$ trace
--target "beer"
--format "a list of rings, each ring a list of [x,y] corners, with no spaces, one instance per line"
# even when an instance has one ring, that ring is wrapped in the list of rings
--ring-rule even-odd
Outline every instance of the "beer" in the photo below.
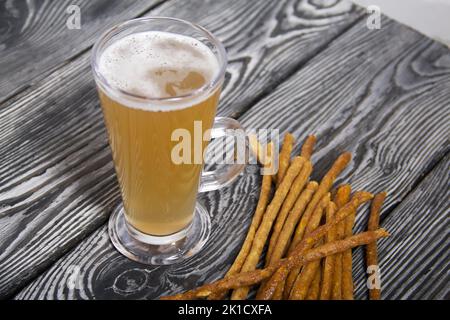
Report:
[[[140,98],[147,98],[153,102],[144,103],[122,98],[119,94],[114,95],[99,87],[99,95],[108,133],[117,175],[120,185],[127,222],[140,232],[151,235],[163,236],[175,233],[186,227],[192,221],[202,164],[192,163],[175,164],[171,156],[172,150],[178,142],[171,139],[173,131],[177,129],[187,129],[194,138],[194,121],[201,121],[203,132],[212,127],[220,92],[219,88],[202,96],[193,94],[210,81],[219,71],[219,62],[210,49],[199,40],[185,36],[166,32],[150,31],[128,35],[118,40],[105,49],[100,57],[99,66],[100,73],[111,86]],[[169,98],[180,97],[179,101]]]

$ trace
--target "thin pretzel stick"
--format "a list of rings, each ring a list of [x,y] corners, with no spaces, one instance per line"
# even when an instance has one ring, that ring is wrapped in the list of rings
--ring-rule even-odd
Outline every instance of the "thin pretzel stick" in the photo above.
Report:
[[[265,148],[262,146],[255,134],[249,134],[248,137],[250,150],[253,153],[257,160],[257,162],[265,168],[275,171],[273,167],[275,163],[274,158],[274,145],[272,141],[268,143]],[[272,181],[276,182],[276,175],[274,174],[270,176],[272,177]]]
[[[312,171],[312,165],[310,161],[306,161],[303,166],[299,174],[294,181],[291,189],[288,194],[278,215],[274,226],[272,232],[266,257],[266,265],[270,265],[269,264],[271,260],[271,256],[275,248],[278,238],[287,218],[288,214],[293,207],[299,195],[304,188],[307,182]]]
[[[286,208],[280,213],[273,230],[268,249],[266,256],[266,265],[269,265],[271,261],[274,248],[277,243],[279,235],[284,224],[289,211],[297,198],[299,194],[302,190],[308,178],[312,171],[312,165],[309,160],[305,165],[301,173],[294,184],[297,188],[293,189],[289,194],[286,200]],[[304,159],[310,160],[314,147],[317,138],[313,135],[309,135],[302,146],[301,155]],[[283,204],[283,208],[285,207]]]
[[[344,184],[339,186],[338,186],[334,199],[334,201],[338,209],[339,209],[349,202],[350,200],[351,190],[351,186],[348,184]]]
[[[315,262],[304,266],[301,273],[299,269],[293,269],[286,282],[285,288],[289,294],[289,300],[303,300],[305,299],[312,281],[316,273],[320,263]],[[308,234],[315,230],[319,226],[323,213],[328,206],[330,202],[330,192],[327,195],[323,197],[321,201],[314,211],[306,229],[306,233]]]
[[[288,209],[284,215],[280,214],[280,218],[278,219],[276,224],[274,228],[273,235],[269,244],[268,253],[266,257],[266,265],[269,263],[274,249],[273,249],[276,244],[278,240],[279,234],[285,222],[288,213]],[[301,156],[308,160],[310,160],[316,141],[316,137],[313,135],[309,135],[305,141],[302,146]],[[311,162],[307,162],[311,165],[304,169],[309,172],[305,172],[302,174],[309,176],[312,170],[312,166]],[[301,190],[296,191],[292,196],[294,202],[297,198]],[[300,183],[303,182],[303,187],[307,180],[300,180]]]
[[[322,180],[319,186],[317,191],[306,209],[296,229],[294,237],[291,243],[290,250],[294,248],[304,236],[306,227],[311,216],[316,206],[319,202],[322,197],[329,191],[333,184],[336,178],[347,166],[351,159],[351,154],[347,152],[339,156],[332,166],[330,170],[326,174]]]
[[[272,254],[275,249],[276,244],[278,239],[280,235],[281,230],[284,225],[288,215],[291,209],[292,209],[296,202],[300,193],[304,188],[307,182],[312,171],[312,165],[310,161],[305,161],[301,171],[294,181],[291,189],[288,194],[278,215],[271,233],[268,249],[266,253],[266,259],[265,266],[267,266],[271,263],[272,259]],[[259,291],[264,287],[261,284]],[[277,257],[276,260],[280,259],[282,257]],[[294,225],[292,228],[296,227]],[[300,158],[304,159],[303,157]]]
[[[298,276],[297,276],[290,292],[289,300],[305,300],[309,291],[310,291],[313,281],[320,266],[320,260],[318,260],[307,264],[303,266],[301,273],[296,272]],[[299,270],[296,268],[291,271],[292,275],[292,271]],[[289,285],[288,281],[286,281],[286,285]]]
[[[354,288],[352,274],[352,250],[347,250],[341,253],[342,257],[342,286],[341,290],[342,294],[342,299],[347,300],[353,300],[354,298],[353,294]],[[356,211],[351,214],[344,220],[345,228],[345,237],[349,237],[353,234],[352,230],[355,222],[356,215]]]
[[[284,138],[282,148],[279,155],[279,165],[276,180],[278,186],[281,182],[283,178],[286,173],[289,166],[291,154],[293,147],[294,142],[295,140],[294,136],[290,133],[286,133],[285,137]]]
[[[307,228],[310,219],[318,202],[323,195],[330,190],[338,174],[343,171],[351,159],[351,153],[345,153],[340,155],[334,163],[331,168],[322,180],[316,193],[309,204],[303,215],[301,220],[296,229],[294,237],[291,243],[290,250],[292,250],[297,243],[303,238]],[[290,297],[292,288],[300,270],[295,269],[288,275],[287,281],[285,285],[284,296],[286,299]],[[303,297],[305,295],[300,295]],[[309,281],[309,277],[307,280]]]
[[[298,198],[294,206],[290,212],[282,229],[278,238],[271,257],[270,264],[276,261],[281,259],[285,253],[289,245],[289,241],[300,218],[304,210],[311,199],[314,193],[318,187],[318,183],[314,181],[310,181]]]
[[[317,269],[316,274],[311,284],[310,288],[306,297],[306,300],[319,300],[321,282],[322,270],[321,263],[320,265],[320,260],[316,260],[319,261],[319,265]],[[314,263],[316,262],[311,262]]]
[[[309,135],[311,136],[308,136],[303,145],[301,151],[301,156],[308,160],[310,159],[313,152],[314,147],[316,142],[316,137],[313,135]]]
[[[266,163],[267,159],[264,153],[264,148],[259,141],[256,135],[254,134],[249,134],[248,137],[250,150],[254,155],[259,163],[263,166],[265,166],[268,164]],[[267,153],[267,148],[266,151]]]
[[[305,237],[288,256],[297,255],[305,251],[324,236],[341,221],[347,217],[350,213],[362,204],[373,198],[372,194],[362,191],[354,193],[351,201],[337,212],[334,220],[318,228],[314,231],[307,235]],[[285,268],[285,270],[281,270],[268,281],[261,292],[257,295],[256,299],[266,300],[270,299],[273,295],[278,285],[285,281],[290,269]]]
[[[260,151],[262,148],[262,146],[259,141],[256,135],[257,134],[250,133],[252,134],[248,134],[249,145],[250,149],[253,154],[257,159],[258,163],[259,162],[261,158],[261,154]]]
[[[342,298],[342,271],[343,267],[342,263],[343,263],[342,255],[341,253],[335,256],[335,266],[333,276],[332,286],[331,299],[334,300],[341,300]],[[337,227],[337,240],[343,239],[345,232],[345,227],[344,223],[341,222]]]
[[[260,196],[257,205],[252,221],[243,244],[237,257],[225,276],[226,277],[240,272],[243,265],[247,257],[250,250],[256,233],[266,210],[270,195],[272,182],[272,175],[264,175],[262,180],[262,184],[260,192]],[[208,299],[215,300],[221,300],[226,296],[227,292],[212,294]],[[267,146],[266,154],[270,158],[272,154],[272,141]],[[270,162],[265,165],[270,167]]]
[[[335,260],[335,255],[332,255],[325,257],[324,261],[323,270],[321,281],[322,281],[320,295],[320,300],[329,300],[331,296],[331,290],[333,273]],[[328,223],[334,219],[337,209],[337,207],[334,202],[330,202],[326,210],[326,223]],[[326,235],[326,243],[332,242],[336,240],[337,231],[334,226]]]
[[[282,300],[283,298],[283,294],[285,282],[280,282],[275,291],[272,297],[272,300]]]
[[[250,286],[256,284],[269,277],[275,272],[285,268],[289,271],[290,268],[300,266],[304,264],[324,257],[333,254],[358,246],[370,243],[380,238],[389,236],[389,233],[383,229],[379,229],[375,231],[368,231],[358,234],[346,239],[328,243],[318,247],[309,250],[303,254],[296,253],[288,258],[280,261],[276,264],[263,269],[259,269],[248,272],[237,274],[214,282],[183,293],[171,296],[162,297],[163,300],[189,300],[197,298],[204,298],[215,292],[238,288],[245,286]]]
[[[341,253],[335,256],[335,266],[333,276],[332,284],[331,299],[336,300],[342,300],[342,279],[343,261],[343,257]],[[338,187],[334,200],[338,208],[338,209],[344,206],[349,201],[351,192],[351,187],[349,184],[345,184]],[[343,221],[337,225],[336,230],[336,239],[339,240],[343,238],[345,234],[345,221]]]
[[[275,193],[275,194],[271,202],[268,206],[258,229],[256,233],[249,253],[241,269],[241,272],[251,271],[255,269],[260,257],[273,223],[288,192],[294,180],[299,173],[304,162],[304,159],[300,157],[295,157],[286,174]],[[245,299],[247,296],[249,289],[247,286],[233,291],[231,298],[236,300]]]
[[[258,269],[251,271],[239,273],[216,281],[182,293],[170,296],[166,296],[159,298],[162,300],[190,300],[202,298],[206,298],[213,293],[221,292],[239,288],[245,286],[250,286],[256,284],[269,277],[277,270],[277,266],[273,265],[263,269]]]
[[[384,201],[386,197],[386,192],[380,192],[382,193],[376,194],[372,202],[371,208],[368,225],[368,230],[370,231],[378,229],[379,225],[380,216],[380,212]],[[366,266],[378,266],[378,260],[377,245],[375,241],[374,243],[366,245]],[[369,290],[369,300],[379,300],[381,297],[381,289],[373,288]]]
[[[262,293],[255,298],[258,300],[268,300],[272,298],[273,293],[277,288],[277,284],[284,282],[289,273],[293,268],[298,268],[302,266],[297,264],[297,266],[289,264],[289,259],[288,257],[288,262],[276,270],[275,274],[272,275],[270,279],[266,284],[265,288]],[[331,223],[322,227],[319,227],[316,231],[312,233],[308,240],[304,240],[298,245],[294,251],[289,257],[296,256],[301,255],[306,249],[308,241],[316,241],[319,237],[326,230],[328,230],[332,227],[339,221],[339,217]],[[338,242],[343,240],[336,240],[334,243]]]

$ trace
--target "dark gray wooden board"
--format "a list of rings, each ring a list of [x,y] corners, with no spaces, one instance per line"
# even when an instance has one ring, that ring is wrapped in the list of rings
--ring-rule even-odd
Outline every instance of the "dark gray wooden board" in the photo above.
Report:
[[[349,182],[357,189],[366,189],[373,192],[387,190],[389,195],[383,210],[383,224],[393,233],[393,237],[380,242],[380,256],[387,297],[416,299],[446,295],[443,285],[430,285],[429,278],[445,279],[447,258],[429,261],[429,265],[434,264],[427,277],[413,277],[415,270],[424,270],[414,263],[427,261],[430,256],[447,257],[447,244],[440,242],[446,237],[433,228],[432,220],[426,223],[415,215],[434,213],[436,223],[440,223],[449,211],[444,202],[436,202],[448,182],[444,177],[436,189],[433,184],[448,166],[448,158],[442,160],[448,152],[450,84],[450,50],[387,18],[383,18],[382,30],[368,30],[363,20],[336,40],[267,96],[253,106],[239,120],[248,128],[280,128],[281,132],[290,131],[302,140],[308,133],[316,133],[319,139],[314,158],[316,179],[320,178],[340,152],[347,150],[354,154],[354,160],[337,182]],[[257,176],[248,172],[237,183],[221,192],[208,193],[202,196],[214,219],[212,238],[201,253],[184,263],[168,267],[148,267],[129,261],[114,250],[108,239],[105,227],[100,228],[18,294],[16,298],[81,299],[155,298],[164,294],[179,292],[221,277],[232,262],[242,242],[258,190]],[[363,263],[360,255],[355,251],[356,298],[365,298]],[[360,231],[366,227],[367,213],[363,209],[357,219],[355,230]],[[72,278],[74,268],[78,268],[77,287],[72,290],[66,285]],[[434,234],[438,235],[429,246],[417,248],[417,244]],[[416,239],[403,228],[417,229],[422,238]],[[441,159],[443,164],[432,171],[428,180],[419,183]],[[436,198],[427,195],[429,188],[438,192]],[[411,218],[409,226],[404,225],[405,216]],[[423,206],[414,204],[418,196]],[[423,290],[426,286],[433,286],[432,291]]]
[[[382,215],[382,225],[392,233],[392,237],[386,241],[381,241],[379,247],[380,259],[383,263],[381,267],[383,299],[448,299],[450,278],[448,272],[450,265],[450,245],[448,235],[448,218],[450,213],[448,188],[450,183],[449,169],[450,165],[450,158],[448,154],[406,198],[396,209],[394,214]],[[354,272],[356,280],[362,283],[366,277],[364,273],[365,267],[362,262],[355,266]],[[368,293],[361,285],[355,295],[363,296]],[[361,258],[364,253],[363,250],[357,250],[354,254],[355,259]]]
[[[105,222],[112,208],[120,199],[97,97],[88,63],[89,51],[81,54],[30,88],[21,92],[2,104],[0,108],[0,152],[2,159],[0,166],[0,226],[2,240],[0,244],[0,297],[10,296],[43,271],[80,241]],[[163,4],[150,14],[180,17],[200,23],[217,34],[227,48],[231,61],[227,76],[227,82],[219,112],[227,115],[243,113],[256,100],[294,71],[362,17],[362,11],[344,1],[328,3],[302,1],[275,1],[261,6],[261,1],[187,1],[175,0]],[[230,195],[229,199],[244,204],[247,220],[253,210],[254,202],[248,200],[258,183],[249,183],[232,188],[246,188],[239,193]],[[289,59],[279,51],[290,52]],[[211,204],[223,206],[221,201]]]
[[[0,83],[0,103],[17,93],[34,84],[92,45],[98,35],[99,30],[105,30],[120,21],[133,18],[143,13],[165,0],[98,0],[94,1],[84,0],[73,1],[69,0],[47,0],[43,1],[35,0],[28,1],[0,1],[0,68],[1,72]],[[69,29],[66,25],[66,21],[71,17],[71,11],[65,12],[71,4],[77,4],[80,9],[81,29]]]

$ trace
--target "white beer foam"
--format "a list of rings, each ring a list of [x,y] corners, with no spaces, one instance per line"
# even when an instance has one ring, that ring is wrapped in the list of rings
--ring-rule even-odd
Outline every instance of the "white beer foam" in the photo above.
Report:
[[[99,71],[109,85],[135,95],[152,99],[167,98],[169,96],[161,84],[172,79],[171,70],[187,74],[193,71],[202,75],[206,83],[210,83],[220,70],[219,62],[213,52],[202,42],[193,38],[173,33],[156,31],[148,31],[129,35],[116,41],[106,48],[100,57],[98,65]],[[112,98],[127,106],[152,111],[168,111],[186,108],[206,98],[201,96],[201,100],[182,99],[178,102],[156,102],[150,104],[135,100],[131,102],[129,98],[121,97],[117,95]],[[189,90],[185,92],[179,91],[180,95],[188,94]],[[159,72],[159,76],[155,78],[155,72]]]

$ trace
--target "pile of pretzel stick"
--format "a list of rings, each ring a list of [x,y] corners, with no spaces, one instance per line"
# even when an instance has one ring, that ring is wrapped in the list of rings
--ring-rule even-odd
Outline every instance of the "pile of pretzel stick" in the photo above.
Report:
[[[247,299],[251,288],[257,289],[256,300],[352,300],[354,296],[354,286],[352,274],[352,249],[358,246],[366,245],[366,262],[368,266],[378,266],[376,240],[389,236],[387,231],[379,227],[380,210],[386,196],[385,192],[374,195],[365,191],[352,191],[349,183],[334,187],[334,182],[351,161],[351,153],[342,153],[319,182],[309,180],[313,169],[311,158],[316,140],[314,135],[308,136],[302,146],[300,155],[292,157],[295,141],[294,135],[287,133],[284,138],[279,156],[277,173],[263,175],[260,195],[248,233],[238,255],[224,278],[183,293],[161,298],[176,300],[201,299],[224,299],[229,297],[233,300]],[[269,170],[274,164],[275,147],[271,142],[263,147],[255,136],[250,136],[250,145],[260,164]],[[371,202],[367,232],[354,234],[353,229],[358,209],[367,202]],[[380,288],[373,288],[369,290],[369,299],[380,299]],[[260,260],[264,260],[264,267],[257,269]]]

